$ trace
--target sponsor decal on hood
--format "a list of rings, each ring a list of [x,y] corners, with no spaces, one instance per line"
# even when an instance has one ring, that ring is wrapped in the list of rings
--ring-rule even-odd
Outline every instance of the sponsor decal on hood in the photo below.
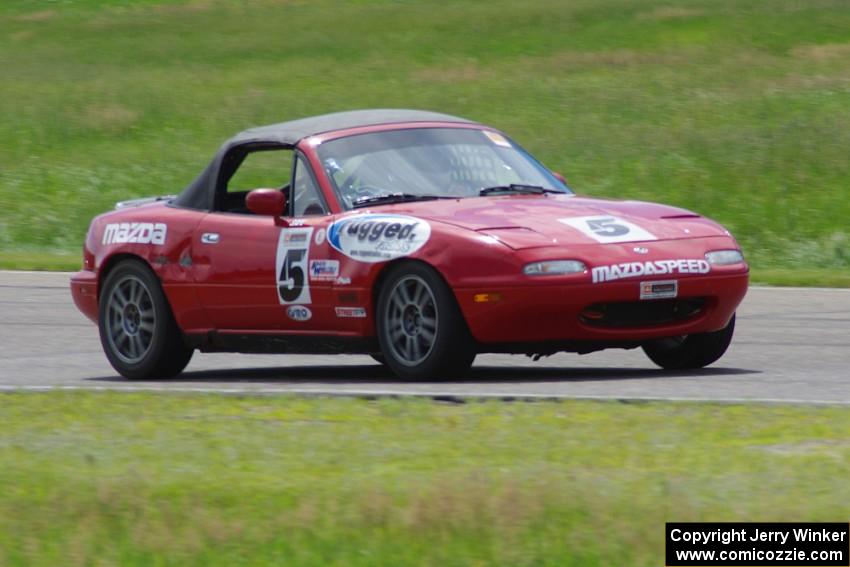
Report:
[[[632,262],[593,267],[591,271],[593,283],[599,283],[608,281],[652,275],[681,274],[702,274],[710,272],[710,265],[705,259],[671,259],[664,260],[641,262]]]
[[[600,243],[612,243],[638,241],[658,240],[656,236],[643,228],[621,218],[609,215],[589,216],[557,219],[560,223],[570,226]]]
[[[351,258],[362,262],[373,263],[382,262],[409,255],[421,248],[430,238],[431,228],[428,222],[418,218],[401,215],[377,214],[363,214],[344,218],[331,224],[327,232],[327,239],[333,248]]]

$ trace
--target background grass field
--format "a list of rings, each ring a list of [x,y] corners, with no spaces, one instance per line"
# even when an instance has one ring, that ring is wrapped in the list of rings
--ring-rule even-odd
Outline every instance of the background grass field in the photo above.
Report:
[[[77,254],[89,219],[124,198],[177,192],[197,174],[224,139],[245,127],[325,112],[364,107],[414,107],[450,112],[487,122],[506,130],[551,167],[563,172],[579,192],[592,195],[657,200],[689,208],[721,220],[738,236],[754,266],[763,270],[817,268],[850,275],[850,159],[850,4],[844,0],[564,0],[413,1],[361,0],[356,2],[259,0],[238,3],[221,0],[4,0],[0,6],[0,242],[6,265],[31,252]]]
[[[606,566],[654,567],[663,564],[664,521],[844,521],[850,496],[849,410],[842,408],[671,403],[564,402],[439,404],[428,400],[366,400],[113,393],[0,394],[0,564],[11,567],[180,565],[201,567],[262,565],[369,566]]]

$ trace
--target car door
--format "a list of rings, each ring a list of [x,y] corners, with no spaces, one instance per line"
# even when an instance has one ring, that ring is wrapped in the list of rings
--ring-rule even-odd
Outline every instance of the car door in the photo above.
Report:
[[[193,240],[193,270],[200,300],[213,326],[220,330],[265,332],[324,330],[329,320],[333,265],[321,263],[329,248],[325,235],[332,218],[316,186],[314,177],[305,160],[290,148],[261,148],[246,152],[235,172],[223,185],[215,210],[206,215],[197,228]],[[251,214],[243,204],[250,187],[277,187],[294,198],[288,200],[286,214],[279,218]],[[318,276],[311,279],[311,261]]]

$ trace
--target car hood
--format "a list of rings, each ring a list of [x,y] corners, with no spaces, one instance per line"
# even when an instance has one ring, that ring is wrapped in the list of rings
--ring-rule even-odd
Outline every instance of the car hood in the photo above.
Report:
[[[564,195],[514,195],[407,203],[376,208],[371,212],[402,213],[475,231],[492,237],[514,249],[522,249],[549,246],[653,241],[728,235],[719,225],[692,212],[679,208],[639,201],[619,201]]]

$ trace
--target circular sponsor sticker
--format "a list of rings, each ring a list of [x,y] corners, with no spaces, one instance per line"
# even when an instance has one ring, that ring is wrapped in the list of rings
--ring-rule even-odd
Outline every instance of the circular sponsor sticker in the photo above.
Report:
[[[326,231],[324,228],[320,228],[316,233],[314,239],[314,241],[317,246],[323,244],[325,240],[326,236]]]
[[[287,310],[287,314],[289,318],[295,321],[306,321],[312,318],[312,314],[311,310],[307,307],[302,305],[291,305]]]

